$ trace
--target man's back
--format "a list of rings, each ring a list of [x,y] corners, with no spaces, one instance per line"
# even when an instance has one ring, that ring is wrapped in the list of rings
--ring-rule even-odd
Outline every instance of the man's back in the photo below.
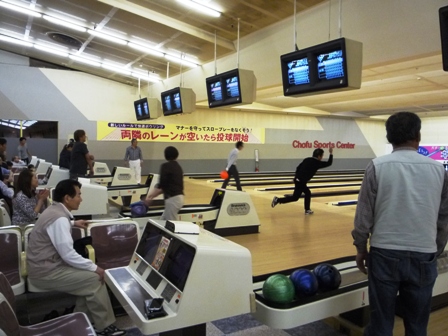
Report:
[[[83,175],[87,174],[87,160],[85,156],[88,152],[88,150],[86,144],[82,142],[75,142],[71,153],[70,169],[70,173],[75,174],[79,174]]]
[[[301,181],[306,183],[314,176],[318,169],[324,168],[332,165],[333,155],[331,154],[328,161],[321,161],[314,157],[309,157],[304,159],[300,165],[296,169],[295,177]]]
[[[374,211],[374,227],[371,239],[371,245],[375,247],[398,250],[405,250],[428,253],[436,252],[436,245],[437,223],[445,175],[445,171],[442,164],[421,155],[412,149],[403,149],[395,151],[391,154],[380,157],[373,160],[377,185],[377,193]]]

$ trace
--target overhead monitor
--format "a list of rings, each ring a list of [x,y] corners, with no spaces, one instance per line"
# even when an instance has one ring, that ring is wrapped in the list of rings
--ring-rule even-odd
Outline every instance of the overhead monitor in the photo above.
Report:
[[[157,99],[153,98],[141,98],[141,99],[134,101],[134,108],[137,121],[152,119],[156,119],[161,116],[161,112],[160,103]]]
[[[147,98],[143,98],[136,101],[134,101],[134,107],[137,121],[138,120],[143,120],[150,119],[150,112],[148,104]]]
[[[306,95],[322,92],[330,92],[342,90],[359,89],[361,85],[362,65],[362,43],[344,38],[331,41],[287,54],[280,56],[281,63],[283,87],[285,96]]]
[[[444,6],[439,9],[439,18],[440,30],[441,44],[443,71],[448,71],[448,6]]]
[[[163,115],[166,116],[184,113],[191,113],[195,110],[196,100],[196,96],[193,90],[189,88],[176,87],[170,90],[161,93],[161,99],[162,103]]]
[[[256,79],[253,71],[241,69],[235,69],[206,79],[206,83],[209,107],[213,108],[221,106],[243,104],[250,104],[254,102],[256,95]]]

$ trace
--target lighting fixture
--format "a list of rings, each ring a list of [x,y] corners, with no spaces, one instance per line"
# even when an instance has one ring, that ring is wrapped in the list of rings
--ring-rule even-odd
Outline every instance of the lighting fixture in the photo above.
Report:
[[[106,34],[94,30],[90,30],[89,28],[88,33],[90,34],[106,40],[122,45],[126,45],[127,43],[127,41],[123,40],[123,39]]]
[[[32,47],[34,45],[30,42],[29,42],[22,40],[18,39],[3,35],[0,35],[0,40],[7,42],[8,42],[24,46],[28,47]]]
[[[50,48],[36,44],[34,44],[34,48],[35,48],[42,51],[60,56],[64,57],[68,57],[68,52],[62,50],[58,50],[56,49]]]
[[[106,63],[102,63],[101,65],[103,69],[104,68],[110,70],[114,72],[119,73],[125,75],[131,75],[131,71],[128,69],[119,67],[119,66],[114,65]]]
[[[131,75],[136,78],[137,78],[151,82],[156,83],[161,81],[160,79],[153,76],[149,76],[149,75],[136,72],[132,72],[132,74]]]
[[[176,0],[179,2],[183,4],[204,14],[215,17],[220,17],[221,13],[218,11],[198,2],[193,0]]]
[[[80,63],[83,63],[97,67],[100,67],[102,63],[94,61],[86,58],[75,55],[69,55],[69,58]]]
[[[30,9],[29,9],[19,6],[1,1],[0,2],[0,6],[6,8],[19,12],[25,14],[36,17],[40,18],[42,15],[39,13]]]
[[[134,49],[144,52],[144,53],[154,55],[152,56],[163,57],[164,55],[164,53],[135,43],[129,42],[128,41],[128,46]]]
[[[46,15],[43,15],[43,18],[53,23],[75,30],[82,32],[86,32],[87,30],[87,29],[76,24],[71,23],[63,20]]]
[[[175,62],[193,68],[197,67],[197,64],[194,63],[171,55],[165,54],[165,58],[173,62]]]

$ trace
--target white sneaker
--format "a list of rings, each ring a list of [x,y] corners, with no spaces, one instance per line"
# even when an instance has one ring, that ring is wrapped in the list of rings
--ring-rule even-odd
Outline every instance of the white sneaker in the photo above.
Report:
[[[305,213],[305,215],[310,215],[314,213],[314,211],[310,210],[306,210]]]

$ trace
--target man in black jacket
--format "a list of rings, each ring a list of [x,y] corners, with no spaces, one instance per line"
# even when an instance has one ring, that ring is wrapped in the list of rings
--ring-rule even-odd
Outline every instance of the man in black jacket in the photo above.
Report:
[[[281,198],[274,197],[270,206],[274,207],[278,204],[283,204],[298,201],[303,191],[305,195],[305,200],[304,204],[305,210],[305,215],[309,215],[314,213],[310,208],[311,198],[311,194],[310,190],[307,186],[308,181],[314,176],[318,169],[328,167],[332,165],[333,157],[333,148],[330,148],[329,151],[330,155],[328,161],[322,163],[322,159],[324,154],[324,150],[320,148],[314,150],[312,158],[311,156],[303,160],[301,164],[297,167],[294,179],[295,186],[293,195]]]

